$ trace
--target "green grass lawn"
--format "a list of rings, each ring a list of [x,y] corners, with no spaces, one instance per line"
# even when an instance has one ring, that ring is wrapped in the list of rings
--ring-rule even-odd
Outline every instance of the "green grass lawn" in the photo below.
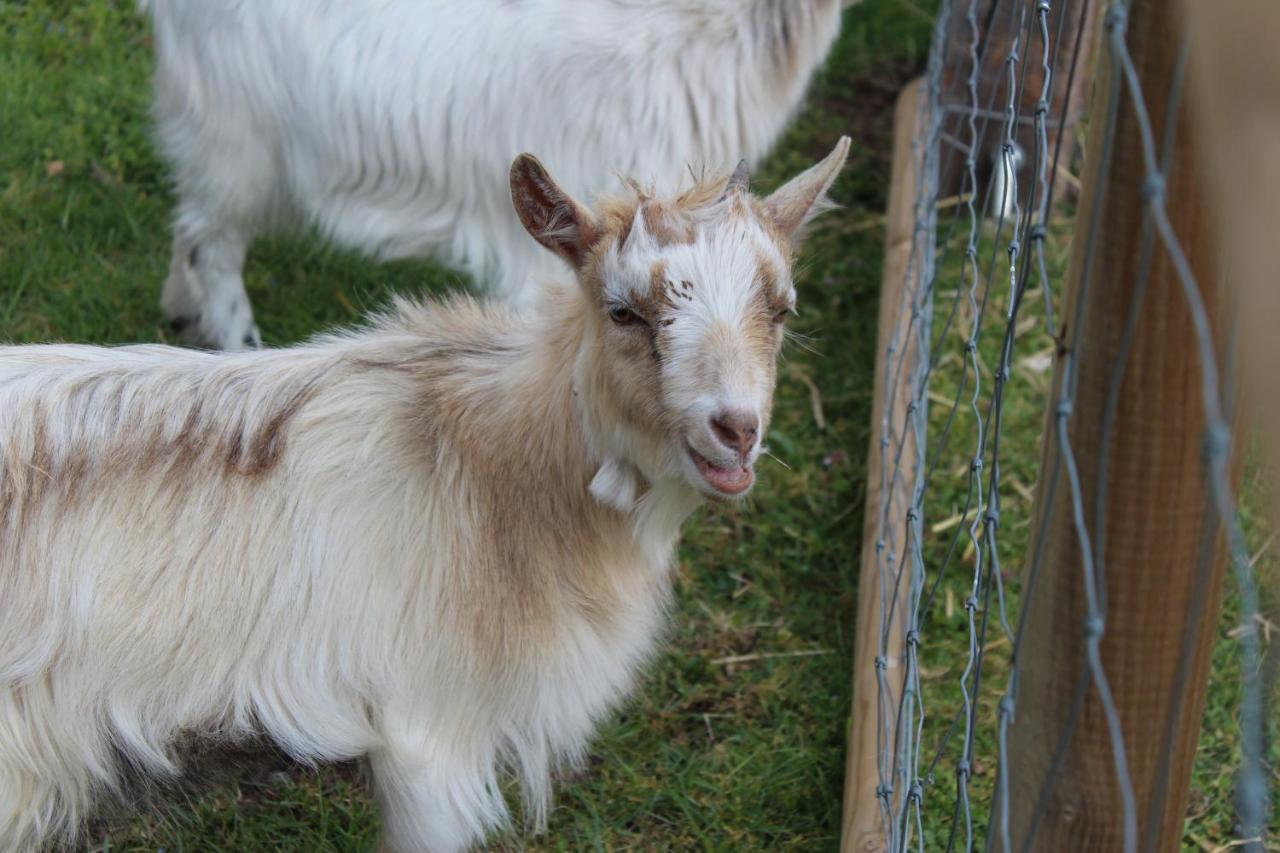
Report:
[[[826,153],[841,132],[855,138],[849,164],[834,193],[845,209],[822,220],[804,257],[797,328],[809,341],[790,349],[781,368],[774,425],[756,496],[742,508],[708,508],[695,517],[680,553],[678,604],[666,652],[644,678],[641,690],[601,731],[588,766],[563,785],[548,833],[530,841],[514,834],[498,845],[529,849],[831,850],[838,838],[869,413],[892,102],[900,86],[922,69],[931,23],[928,1],[868,0],[848,11],[839,44],[812,90],[808,106],[759,177],[764,189]],[[157,303],[169,256],[170,187],[146,135],[150,38],[132,0],[0,0],[0,339],[25,342],[65,340],[107,343],[168,340]],[[246,779],[132,820],[105,820],[93,826],[88,847],[97,850],[368,850],[377,835],[377,818],[356,772],[340,768]],[[269,345],[286,345],[334,324],[354,322],[393,292],[436,292],[466,284],[458,275],[427,263],[377,264],[299,235],[262,241],[251,254],[245,277],[259,324]],[[1223,844],[1230,840],[1236,678],[1229,620],[1223,619],[1186,843]],[[1006,424],[1007,463],[1028,490],[1033,485],[1043,388],[1030,379],[1009,391],[1019,399]],[[956,610],[941,607],[928,665],[954,675],[967,645]],[[951,677],[929,682],[940,711],[959,701]],[[931,803],[929,838],[945,832],[951,809],[940,800]],[[1016,575],[1026,534],[1006,536],[1010,573]]]

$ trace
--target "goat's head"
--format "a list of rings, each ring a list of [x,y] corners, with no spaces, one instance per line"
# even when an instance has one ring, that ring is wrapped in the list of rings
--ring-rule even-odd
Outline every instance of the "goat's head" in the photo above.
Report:
[[[620,413],[613,450],[652,476],[681,478],[705,495],[732,499],[748,493],[770,415],[784,321],[796,303],[791,273],[793,251],[803,225],[827,207],[825,196],[847,157],[849,142],[843,137],[828,157],[763,199],[749,195],[745,163],[726,179],[701,183],[674,199],[652,198],[633,183],[630,198],[601,200],[592,211],[562,192],[535,157],[521,154],[510,171],[513,202],[522,223],[536,240],[569,263],[581,283],[589,310],[586,356],[594,379],[591,394],[610,398],[610,409]],[[657,447],[659,459],[639,461],[627,448]]]

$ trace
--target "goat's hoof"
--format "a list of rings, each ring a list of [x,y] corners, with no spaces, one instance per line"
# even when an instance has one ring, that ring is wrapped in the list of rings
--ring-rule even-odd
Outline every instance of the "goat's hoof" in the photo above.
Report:
[[[201,315],[197,313],[193,315],[181,314],[175,314],[167,316],[167,326],[176,338],[176,342],[181,346],[200,349],[209,347],[201,327]]]
[[[198,324],[200,317],[199,315],[191,316],[179,316],[168,317],[168,323],[171,330],[178,335],[185,335],[190,329]]]

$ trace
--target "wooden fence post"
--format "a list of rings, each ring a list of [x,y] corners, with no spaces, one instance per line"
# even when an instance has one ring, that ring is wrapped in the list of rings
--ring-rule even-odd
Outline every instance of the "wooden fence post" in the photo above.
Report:
[[[880,628],[881,584],[875,544],[881,507],[879,428],[886,414],[893,424],[904,425],[912,388],[905,371],[892,401],[886,401],[886,351],[894,337],[900,342],[898,359],[914,360],[914,336],[907,332],[910,311],[901,310],[907,270],[912,255],[918,170],[913,143],[919,129],[923,98],[928,94],[922,79],[905,86],[896,103],[894,118],[894,142],[886,228],[886,247],[882,275],[871,437],[866,469],[867,490],[860,569],[853,682],[853,700],[849,727],[841,853],[873,853],[884,850],[881,814],[877,798],[878,691],[874,660],[880,652]],[[896,687],[902,678],[903,631],[891,631],[884,651],[890,684]],[[911,497],[906,485],[894,493],[894,517],[903,519]],[[898,625],[906,618],[909,586],[905,581],[898,588],[896,609]],[[902,529],[887,532],[888,548],[901,555],[907,549]],[[913,456],[913,435],[905,429],[903,459]],[[889,737],[892,744],[893,728],[890,720]]]
[[[1219,530],[1207,574],[1197,577],[1209,508],[1203,459],[1205,422],[1193,323],[1167,256],[1157,242],[1120,393],[1110,445],[1106,511],[1099,528],[1093,527],[1104,410],[1112,373],[1121,351],[1122,330],[1141,275],[1143,159],[1133,105],[1126,94],[1120,98],[1109,164],[1103,161],[1108,92],[1117,74],[1103,43],[1090,114],[1089,148],[1064,304],[1065,339],[1080,326],[1080,346],[1073,353],[1078,384],[1068,429],[1082,483],[1084,516],[1101,548],[1105,625],[1100,654],[1119,714],[1135,797],[1140,850],[1178,849],[1222,592],[1224,554]],[[1044,561],[1033,587],[1023,586],[1028,628],[1019,654],[1020,688],[1009,742],[1011,835],[1016,850],[1122,850],[1123,815],[1108,733],[1095,685],[1088,688],[1078,726],[1052,777],[1049,764],[1066,725],[1085,664],[1085,601],[1082,560],[1050,404],[1035,519],[1045,523],[1034,531],[1028,557],[1042,547]],[[1188,109],[1182,108],[1175,120],[1164,196],[1171,224],[1193,268],[1220,341],[1227,313],[1192,143]],[[1127,40],[1158,138],[1161,134],[1184,28],[1177,4],[1132,0],[1127,13]],[[1057,401],[1064,361],[1059,355],[1051,400]],[[1189,651],[1181,692],[1177,688],[1184,641]],[[1045,491],[1056,470],[1059,483],[1051,504]],[[1091,258],[1086,253],[1090,229],[1097,235]],[[1044,795],[1044,815],[1035,820]],[[1036,821],[1034,843],[1026,843]]]
[[[1256,410],[1259,424],[1280,423],[1280,388],[1273,375],[1280,362],[1280,337],[1274,331],[1280,316],[1280,287],[1276,283],[1280,264],[1280,242],[1275,239],[1275,210],[1280,194],[1280,50],[1280,4],[1243,0],[1215,0],[1214,4],[1187,0],[1182,4],[1192,38],[1189,74],[1194,122],[1214,231],[1222,257],[1228,259],[1229,286],[1240,301],[1243,365],[1251,411]],[[1260,436],[1268,444],[1272,465],[1280,471],[1280,430],[1266,429]]]

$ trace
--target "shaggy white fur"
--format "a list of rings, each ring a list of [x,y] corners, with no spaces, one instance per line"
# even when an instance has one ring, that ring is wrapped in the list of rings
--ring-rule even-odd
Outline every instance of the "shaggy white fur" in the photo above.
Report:
[[[154,111],[160,148],[172,165],[178,194],[172,261],[162,300],[165,311],[190,341],[225,349],[255,346],[259,339],[241,277],[246,252],[254,237],[275,226],[305,224],[340,244],[384,259],[428,255],[466,271],[504,297],[527,298],[529,278],[555,278],[565,271],[550,255],[535,252],[512,214],[501,175],[519,151],[536,150],[571,194],[620,190],[618,175],[629,175],[671,193],[688,169],[716,174],[744,157],[754,165],[774,143],[839,31],[840,0],[183,0],[142,0],[154,20],[156,58]]]
[[[622,696],[655,646],[670,590],[669,567],[681,524],[704,496],[730,500],[747,492],[769,416],[783,316],[792,304],[791,237],[821,204],[849,149],[846,138],[828,158],[763,201],[722,180],[672,200],[632,195],[591,211],[571,200],[531,157],[520,157],[510,174],[516,208],[536,239],[574,263],[578,283],[551,286],[535,312],[458,300],[433,306],[404,303],[369,328],[274,352],[217,354],[154,346],[107,348],[59,345],[0,347],[0,851],[27,851],[73,832],[99,795],[117,792],[131,772],[162,779],[182,772],[184,747],[266,738],[301,762],[365,758],[382,810],[386,850],[453,851],[477,841],[507,814],[498,783],[505,768],[520,777],[534,822],[546,815],[553,768],[582,756],[595,722]]]

